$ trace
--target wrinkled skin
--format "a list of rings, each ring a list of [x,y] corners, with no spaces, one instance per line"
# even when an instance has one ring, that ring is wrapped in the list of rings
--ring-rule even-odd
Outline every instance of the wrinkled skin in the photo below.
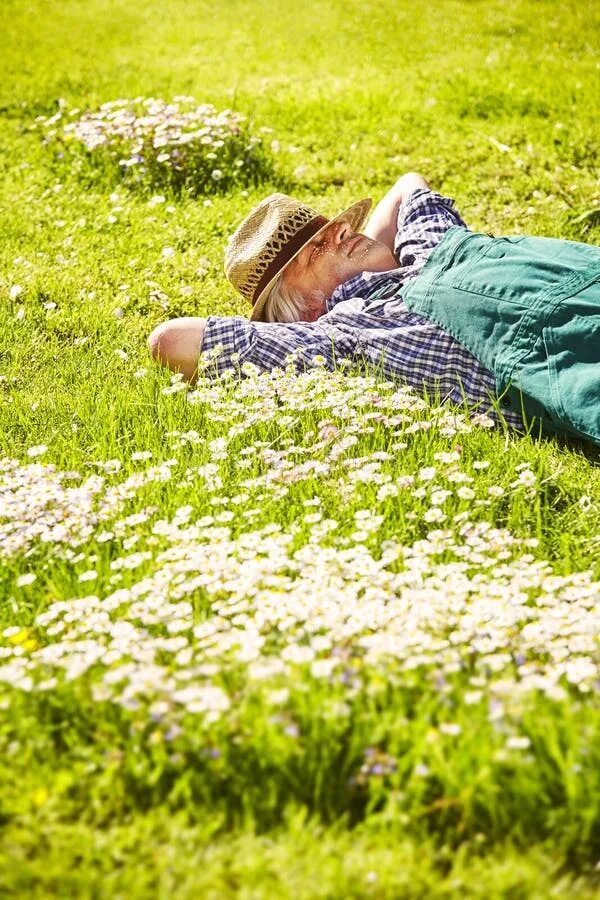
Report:
[[[398,261],[390,249],[382,243],[352,230],[349,224],[336,221],[305,246],[287,268],[284,275],[286,285],[306,297],[308,306],[305,321],[313,321],[326,312],[325,302],[339,285],[363,271],[387,271],[398,267]]]

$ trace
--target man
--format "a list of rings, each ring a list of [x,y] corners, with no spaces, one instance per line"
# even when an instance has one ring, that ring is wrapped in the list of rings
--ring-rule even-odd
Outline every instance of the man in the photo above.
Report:
[[[152,356],[192,380],[199,365],[199,352],[220,351],[213,364],[216,373],[251,362],[262,371],[283,366],[292,351],[299,371],[321,356],[330,369],[343,358],[382,366],[384,374],[479,411],[493,412],[498,400],[507,423],[519,429],[532,421],[546,431],[567,433],[600,444],[600,248],[563,240],[521,237],[500,238],[471,232],[453,208],[453,201],[431,190],[424,177],[411,172],[401,178],[377,207],[361,233],[371,202],[362,200],[328,222],[309,207],[281,194],[273,194],[252,210],[230,239],[225,256],[225,270],[231,282],[253,305],[250,321],[240,316],[177,319],[158,326],[148,338]]]

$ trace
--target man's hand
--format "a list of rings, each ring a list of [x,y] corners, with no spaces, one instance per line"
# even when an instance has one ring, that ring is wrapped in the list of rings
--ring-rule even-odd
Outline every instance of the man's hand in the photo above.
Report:
[[[417,173],[409,172],[399,178],[393,187],[378,204],[371,215],[364,231],[367,236],[384,244],[393,252],[397,228],[397,222],[398,212],[401,205],[413,191],[419,188],[430,188],[424,177]]]
[[[192,381],[197,373],[199,355],[203,341],[206,319],[197,317],[183,317],[164,322],[155,328],[147,339],[148,347],[153,357],[162,364],[177,372],[181,372],[187,381]]]

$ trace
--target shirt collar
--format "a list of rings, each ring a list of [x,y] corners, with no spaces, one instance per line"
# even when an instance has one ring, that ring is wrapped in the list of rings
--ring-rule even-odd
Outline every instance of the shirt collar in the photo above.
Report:
[[[396,268],[382,272],[374,272],[364,271],[352,277],[337,287],[326,302],[327,311],[331,310],[335,305],[352,297],[359,296],[363,299],[368,299],[369,294],[374,288],[378,288],[388,281],[395,283],[403,281],[403,268]]]

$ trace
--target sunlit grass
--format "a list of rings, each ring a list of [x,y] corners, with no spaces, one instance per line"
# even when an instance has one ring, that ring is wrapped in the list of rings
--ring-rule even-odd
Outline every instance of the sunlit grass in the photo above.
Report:
[[[248,377],[243,384],[202,382],[191,390],[150,363],[143,339],[167,316],[245,312],[221,272],[224,240],[254,201],[271,190],[295,192],[330,215],[361,196],[379,197],[402,170],[422,170],[475,228],[503,233],[524,231],[598,243],[598,62],[590,36],[599,25],[594,4],[441,2],[432,6],[231,3],[216,16],[206,3],[130,6],[115,0],[47,4],[9,2],[2,5],[0,217],[0,580],[3,600],[0,627],[0,812],[4,828],[0,888],[10,896],[313,897],[594,896],[599,850],[598,630],[600,610],[600,478],[596,448],[517,434],[424,399],[374,374]],[[89,110],[123,97],[182,95],[244,113],[276,162],[271,181],[193,200],[170,189],[131,191],[109,164],[84,172],[42,144],[35,119],[63,108]]]

